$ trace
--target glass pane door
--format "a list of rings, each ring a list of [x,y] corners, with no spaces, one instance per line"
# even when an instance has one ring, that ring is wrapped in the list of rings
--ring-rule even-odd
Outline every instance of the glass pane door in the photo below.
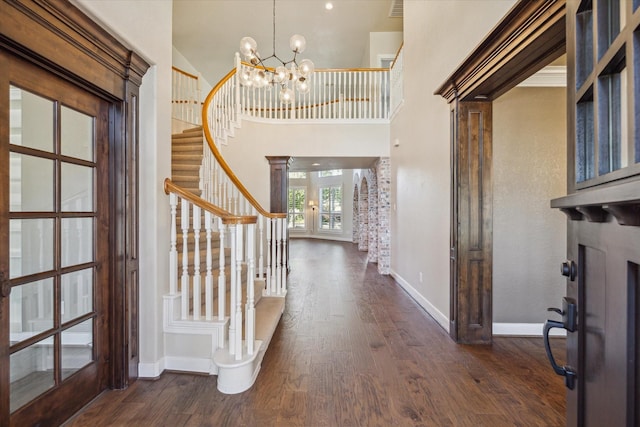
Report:
[[[96,257],[94,248],[96,212],[95,205],[95,118],[15,85],[10,85],[10,198],[9,221],[10,236],[9,263],[11,290],[9,311],[10,327],[10,408],[13,412],[62,382],[95,360],[94,345],[94,320],[96,313],[94,304]]]

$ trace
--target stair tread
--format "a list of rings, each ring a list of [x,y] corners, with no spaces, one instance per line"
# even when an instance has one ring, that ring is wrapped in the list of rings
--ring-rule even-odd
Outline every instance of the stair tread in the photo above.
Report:
[[[283,311],[285,302],[285,298],[277,297],[263,296],[255,307],[256,313],[256,325],[255,336],[257,340],[269,340],[275,330]]]

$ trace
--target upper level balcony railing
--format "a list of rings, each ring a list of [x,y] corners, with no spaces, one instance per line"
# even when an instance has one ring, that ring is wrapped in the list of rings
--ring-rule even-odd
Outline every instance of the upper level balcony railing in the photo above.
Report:
[[[379,68],[360,68],[356,69],[317,69],[309,80],[310,90],[305,94],[299,92],[293,87],[294,95],[289,103],[284,103],[278,98],[279,87],[270,85],[260,88],[239,85],[237,92],[240,107],[238,113],[254,119],[299,120],[356,120],[361,121],[388,120],[392,111],[392,104],[398,104],[394,99],[393,91],[398,91],[398,77],[391,81],[391,69]],[[237,75],[252,67],[243,62],[236,56]]]

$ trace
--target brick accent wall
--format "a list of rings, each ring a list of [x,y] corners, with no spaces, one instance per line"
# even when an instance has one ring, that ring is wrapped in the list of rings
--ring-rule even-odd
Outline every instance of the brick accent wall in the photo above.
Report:
[[[377,246],[378,254],[378,273],[387,275],[390,274],[390,258],[391,254],[390,239],[391,194],[391,166],[389,158],[381,158],[376,166],[377,171],[378,209],[378,230],[377,234],[378,242]]]
[[[358,240],[358,249],[361,251],[368,251],[368,218],[369,220],[368,211],[368,200],[369,196],[367,179],[363,178],[361,181],[359,190],[358,225],[358,231],[359,235]]]

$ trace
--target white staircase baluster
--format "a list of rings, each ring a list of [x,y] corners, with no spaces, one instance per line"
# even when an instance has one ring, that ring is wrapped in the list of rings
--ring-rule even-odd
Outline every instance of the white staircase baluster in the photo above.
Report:
[[[277,258],[278,248],[277,227],[278,219],[272,219],[271,222],[271,290],[274,295],[277,291],[277,281],[276,277],[277,271]]]
[[[232,228],[236,228],[236,237],[235,235],[236,245],[235,249],[236,253],[236,260],[237,267],[235,272],[237,277],[236,279],[236,283],[235,316],[235,360],[241,360],[243,355],[242,346],[242,321],[243,317],[242,310],[242,280],[241,276],[244,247],[243,244],[243,224],[237,224]]]
[[[225,252],[225,233],[226,225],[223,224],[221,219],[218,219],[219,228],[220,244],[219,266],[218,289],[218,320],[224,320],[226,308],[225,309],[226,295],[226,276],[225,271],[226,267]]]
[[[235,309],[237,296],[237,290],[236,283],[237,279],[236,272],[237,267],[236,262],[236,247],[237,243],[236,236],[236,226],[229,226],[231,251],[230,262],[231,266],[230,281],[230,313],[229,332],[228,330],[229,338],[228,340],[229,344],[229,354],[234,355],[236,352],[236,326],[237,318]]]
[[[204,217],[205,219],[206,241],[206,267],[205,290],[205,317],[208,322],[213,319],[213,288],[212,265],[212,215],[209,211],[205,211]]]
[[[287,229],[286,219],[282,219],[283,226],[282,228],[283,232],[282,239],[282,275],[281,284],[282,294],[286,293],[287,285],[287,275],[288,271],[287,266],[287,239],[288,227]]]
[[[200,260],[200,234],[202,218],[201,217],[201,210],[199,206],[193,204],[193,218],[194,240],[194,273],[192,282],[193,284],[193,320],[199,320],[201,315],[201,283]]]
[[[267,295],[272,295],[272,288],[271,286],[273,282],[271,277],[272,265],[272,256],[273,250],[271,242],[272,242],[272,219],[267,217],[266,222],[266,235],[267,245],[266,243],[267,251],[266,257],[267,261],[267,265],[265,274],[266,276],[266,285]]]
[[[263,272],[264,266],[264,220],[266,219],[261,214],[258,218],[258,226],[259,242],[258,246],[259,250],[258,267],[258,278],[263,280],[264,276],[264,270]]]
[[[283,247],[281,239],[282,234],[283,222],[283,218],[278,218],[276,225],[276,251],[277,255],[276,264],[276,293],[279,295],[281,292],[282,268],[282,251]]]
[[[182,255],[182,267],[181,290],[181,319],[186,320],[188,315],[189,293],[188,259],[188,241],[189,219],[189,202],[185,199],[181,199],[181,224],[183,240]]]
[[[249,224],[247,227],[247,262],[248,266],[247,273],[247,311],[245,323],[246,325],[246,331],[247,353],[252,356],[254,352],[255,328],[255,292],[254,288],[255,268],[255,236],[256,224]]]
[[[178,263],[177,254],[177,195],[174,193],[169,194],[171,213],[170,242],[170,255],[169,276],[170,294],[174,296],[177,292]]]

